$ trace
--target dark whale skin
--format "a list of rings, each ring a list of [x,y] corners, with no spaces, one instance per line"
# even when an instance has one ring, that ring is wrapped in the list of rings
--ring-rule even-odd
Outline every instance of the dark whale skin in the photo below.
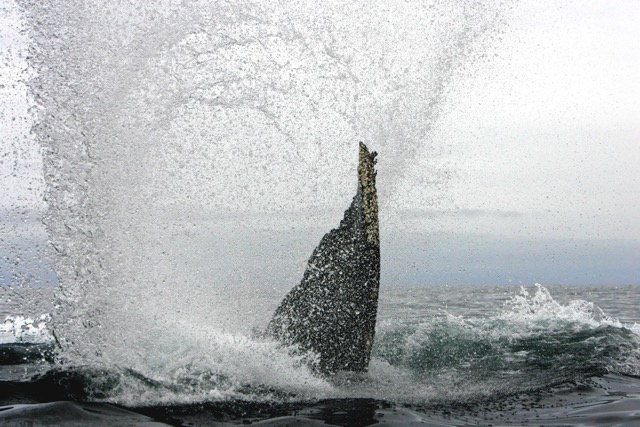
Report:
[[[367,371],[375,333],[380,276],[380,249],[375,165],[377,153],[369,151],[364,144],[360,142],[359,151],[358,180],[357,193],[339,225],[324,236],[310,258],[301,283],[290,291],[276,310],[266,332],[286,345],[296,345],[301,353],[313,352],[317,356],[310,366],[321,375],[331,375],[341,371],[361,373]]]

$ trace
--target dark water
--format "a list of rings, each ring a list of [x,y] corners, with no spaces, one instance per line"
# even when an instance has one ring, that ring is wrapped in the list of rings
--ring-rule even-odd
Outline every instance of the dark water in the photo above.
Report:
[[[261,337],[235,335],[218,348],[220,359],[226,352],[247,360],[227,361],[225,365],[198,366],[208,348],[198,348],[185,338],[185,353],[174,365],[182,365],[179,371],[170,371],[172,365],[157,355],[149,355],[146,370],[122,361],[78,365],[60,364],[55,342],[46,331],[46,318],[38,320],[11,317],[4,324],[0,361],[0,422],[4,425],[134,425],[215,425],[219,423],[280,425],[313,424],[333,425],[410,424],[445,425],[637,425],[640,421],[640,347],[637,306],[638,286],[551,286],[545,287],[469,286],[383,287],[373,359],[368,374],[340,376],[327,380],[313,377],[303,364],[296,364],[286,351],[273,350]],[[272,356],[281,358],[278,364],[265,359],[265,345]],[[4,303],[4,313],[17,307]]]

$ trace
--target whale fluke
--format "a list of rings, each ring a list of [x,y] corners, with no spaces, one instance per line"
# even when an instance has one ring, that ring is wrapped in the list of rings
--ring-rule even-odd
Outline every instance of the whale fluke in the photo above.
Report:
[[[321,374],[328,375],[341,371],[363,372],[367,370],[374,338],[380,277],[380,253],[377,196],[375,182],[376,175],[375,166],[377,152],[370,153],[364,143],[359,145],[358,183],[357,192],[338,228],[332,230],[324,236],[310,258],[301,283],[292,289],[276,310],[266,332],[287,345],[296,344],[301,351],[317,353],[318,357],[312,367]]]

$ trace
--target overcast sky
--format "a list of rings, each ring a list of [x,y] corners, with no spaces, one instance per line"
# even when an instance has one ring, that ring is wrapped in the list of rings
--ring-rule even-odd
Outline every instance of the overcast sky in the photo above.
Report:
[[[458,86],[450,111],[438,125],[449,142],[465,147],[460,169],[467,175],[456,196],[465,206],[533,214],[545,235],[553,236],[640,239],[640,178],[634,166],[640,159],[640,125],[637,120],[640,109],[640,54],[635,43],[640,31],[635,23],[640,16],[640,4],[636,2],[538,2],[516,8],[507,34],[497,48],[498,58],[484,71]]]
[[[164,211],[188,206],[190,221],[200,211],[208,229],[270,240],[239,243],[225,235],[226,245],[202,241],[199,250],[231,259],[242,258],[249,273],[214,265],[210,275],[250,276],[251,280],[296,281],[321,234],[338,223],[354,192],[357,139],[362,139],[379,152],[379,184],[384,281],[395,283],[640,283],[640,124],[638,120],[640,109],[640,1],[613,1],[504,2],[495,13],[438,5],[444,12],[430,16],[426,7],[416,12],[397,2],[375,2],[364,12],[333,4],[303,6],[325,20],[290,15],[293,9],[269,9],[273,27],[290,20],[301,25],[281,44],[261,41],[281,73],[291,69],[295,74],[289,90],[250,100],[239,88],[211,85],[218,69],[249,81],[254,92],[281,83],[271,79],[273,70],[260,62],[260,52],[238,48],[216,51],[219,42],[191,34],[162,54],[164,68],[142,55],[155,47],[150,40],[136,53],[129,95],[160,90],[190,93],[166,129],[148,128],[159,144],[134,146],[130,152],[141,157],[134,168],[127,164],[114,178],[125,185],[132,174],[148,183],[145,190]],[[29,133],[25,80],[30,76],[25,59],[28,40],[21,30],[19,10],[8,0],[0,9],[0,106],[0,178],[3,239],[0,243],[1,266],[4,275],[23,248],[46,240],[32,213],[44,210],[40,152]],[[265,107],[211,113],[214,99],[226,96],[228,104],[264,102]],[[105,160],[103,186],[121,153],[115,145],[95,150]],[[134,127],[145,117],[133,111],[131,118],[109,121]],[[247,247],[256,246],[276,254],[268,260],[258,252],[247,255]],[[160,101],[145,111],[151,114],[163,114]],[[298,53],[299,38],[313,54]],[[181,98],[166,94],[167,105],[175,105]],[[119,202],[130,207],[132,192]],[[100,50],[88,44],[87,58]],[[136,108],[150,101],[141,95]],[[23,270],[37,268],[23,260]],[[336,35],[344,36],[348,43],[334,40]],[[326,19],[334,25],[325,34]],[[147,207],[148,198],[136,202]]]

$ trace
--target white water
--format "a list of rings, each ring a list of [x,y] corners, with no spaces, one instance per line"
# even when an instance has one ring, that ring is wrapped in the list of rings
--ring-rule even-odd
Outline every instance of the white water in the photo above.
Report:
[[[3,323],[0,323],[0,344],[15,343],[50,343],[53,339],[47,327],[47,322],[51,321],[49,315],[42,315],[35,319],[29,317],[19,316],[6,316]]]

